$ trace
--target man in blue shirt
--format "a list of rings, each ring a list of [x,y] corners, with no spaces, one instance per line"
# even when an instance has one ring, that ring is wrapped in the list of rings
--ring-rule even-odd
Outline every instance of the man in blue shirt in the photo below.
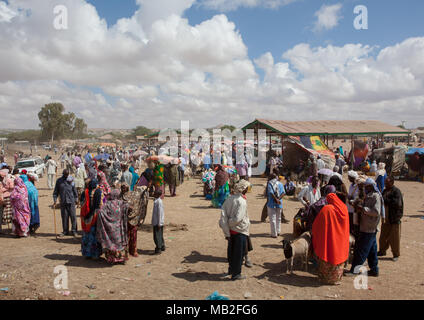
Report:
[[[270,221],[271,233],[272,238],[276,238],[280,235],[281,229],[281,223],[288,223],[289,221],[285,219],[285,218],[282,212],[283,208],[282,199],[285,193],[283,184],[280,182],[275,174],[271,174],[270,179],[267,186],[267,210]]]

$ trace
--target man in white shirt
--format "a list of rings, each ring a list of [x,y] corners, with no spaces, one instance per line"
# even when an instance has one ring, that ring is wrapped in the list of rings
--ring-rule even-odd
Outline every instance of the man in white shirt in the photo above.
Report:
[[[321,195],[319,185],[319,181],[318,177],[313,177],[312,180],[311,184],[310,184],[302,189],[298,196],[298,200],[306,207],[308,207],[318,201],[321,197]]]
[[[55,183],[55,176],[57,172],[57,165],[55,161],[50,157],[46,164],[48,178],[47,183],[48,181],[48,187],[51,191],[54,187]]]
[[[320,155],[318,155],[317,160],[317,167],[318,171],[325,168],[325,163],[322,159]]]
[[[348,178],[351,183],[349,187],[348,196],[348,206],[347,204],[349,214],[350,224],[351,233],[352,233],[354,224],[355,225],[359,225],[358,218],[355,212],[354,208],[351,204],[355,202],[355,201],[359,196],[359,187],[356,181],[358,177],[359,176],[357,172],[352,170],[348,172]]]

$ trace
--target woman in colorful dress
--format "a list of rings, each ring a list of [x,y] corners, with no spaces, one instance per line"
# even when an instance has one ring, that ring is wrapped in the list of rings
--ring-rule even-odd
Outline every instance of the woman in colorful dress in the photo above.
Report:
[[[99,186],[102,190],[104,197],[106,197],[110,194],[111,190],[109,183],[108,184],[106,176],[105,174],[103,170],[104,170],[104,166],[102,165],[100,165],[97,171],[97,178]]]
[[[139,176],[136,172],[134,167],[131,164],[131,168],[130,166],[129,170],[132,175],[132,180],[130,188],[130,191],[134,191],[134,189],[140,177]]]
[[[3,207],[3,216],[0,222],[0,224],[4,223],[5,224],[10,224],[12,221],[12,216],[13,214],[10,199],[10,195],[11,193],[14,189],[14,180],[9,172],[9,169],[3,169],[1,170],[0,171],[0,196],[2,197]]]
[[[102,253],[102,248],[96,237],[97,235],[97,224],[98,214],[103,202],[103,198],[104,198],[102,190],[98,184],[97,180],[94,179],[89,181],[87,187],[81,196],[81,212],[80,210],[82,229],[82,238],[81,249],[82,255],[88,259],[98,260]]]
[[[350,233],[349,226],[349,216],[346,204],[334,193],[331,193],[326,197],[328,205],[324,206],[313,222],[312,231],[312,239],[313,249],[318,261],[318,276],[321,282],[325,284],[331,284],[335,285],[340,284],[343,273],[344,263],[347,261],[349,253],[349,237]]]
[[[202,181],[204,184],[204,196],[205,196],[207,200],[212,200],[214,190],[215,180],[215,172],[211,169],[208,170],[208,171],[203,174]]]
[[[26,175],[21,175],[20,177],[24,183],[27,189],[28,195],[28,199],[29,205],[31,212],[30,226],[30,230],[29,230],[31,234],[35,233],[36,231],[40,226],[39,206],[38,205],[38,191],[34,184],[30,181],[28,176]]]
[[[229,177],[228,173],[227,173],[221,165],[218,165],[216,169],[215,182],[215,189],[214,194],[212,199],[212,203],[213,207],[217,208],[221,208],[225,200],[230,196]]]
[[[124,202],[128,204],[128,244],[129,254],[135,257],[138,257],[137,248],[137,233],[140,222],[146,216],[148,201],[148,191],[146,186],[138,187],[133,191],[129,191],[129,187],[126,183],[121,186],[121,198]]]
[[[15,186],[10,196],[10,198],[12,209],[12,232],[16,234],[19,237],[27,237],[28,235],[31,217],[31,211],[29,206],[27,189],[23,181],[20,177],[16,177],[14,181]]]
[[[121,190],[113,189],[109,195],[106,202],[100,210],[97,222],[97,238],[101,245],[108,263],[115,264],[120,263],[124,264],[128,259],[128,232],[127,219],[128,204],[120,199]]]
[[[153,173],[153,184],[155,188],[155,191],[160,190],[162,191],[161,199],[164,199],[165,192],[164,175],[164,165],[159,162],[160,161],[155,161],[155,167]]]
[[[111,172],[109,178],[109,183],[112,187],[113,186],[119,181],[121,170],[121,165],[119,161],[117,159],[113,164]]]

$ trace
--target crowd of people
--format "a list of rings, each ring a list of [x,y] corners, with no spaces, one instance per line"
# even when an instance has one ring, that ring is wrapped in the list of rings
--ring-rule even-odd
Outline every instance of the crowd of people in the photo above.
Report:
[[[13,169],[3,163],[0,168],[0,222],[0,232],[2,232],[3,223],[10,224],[13,233],[18,237],[27,237],[31,234],[34,234],[40,226],[40,219],[38,203],[38,191],[35,185],[35,180],[34,176],[29,175],[25,169],[20,174],[18,169]]]
[[[400,257],[401,220],[403,215],[403,197],[392,176],[386,173],[384,163],[370,165],[374,176],[361,174],[353,170],[347,172],[348,188],[343,181],[346,162],[343,154],[336,154],[335,165],[330,169],[320,156],[312,156],[303,164],[307,174],[307,185],[298,191],[289,175],[282,177],[284,160],[282,154],[270,153],[267,165],[266,203],[262,212],[261,221],[269,220],[271,238],[281,237],[281,225],[290,223],[284,213],[284,199],[288,196],[295,196],[303,206],[293,220],[295,237],[309,231],[312,237],[313,261],[317,267],[319,279],[328,284],[339,284],[344,273],[347,277],[356,274],[367,259],[370,270],[367,275],[379,276],[378,257],[386,255],[388,248],[392,249],[394,262]],[[110,264],[124,263],[132,256],[137,257],[137,229],[146,214],[149,197],[154,197],[152,220],[155,254],[160,254],[166,250],[164,236],[165,214],[163,200],[168,184],[170,197],[177,197],[177,187],[184,182],[184,173],[191,160],[181,157],[165,163],[156,157],[145,157],[147,168],[141,173],[142,157],[121,150],[109,152],[100,149],[96,157],[88,150],[83,157],[81,152],[62,153],[57,161],[46,156],[47,186],[53,193],[53,207],[60,206],[62,226],[61,237],[78,235],[78,223],[75,210],[80,209],[82,235],[81,244],[82,255],[88,259],[98,260],[103,254]],[[233,145],[233,158],[223,153],[218,164],[200,150],[196,153],[201,156],[201,161],[192,167],[193,173],[200,172],[205,197],[213,207],[221,209],[219,224],[228,242],[227,251],[229,266],[228,273],[233,280],[244,279],[241,266],[253,267],[248,255],[253,249],[250,233],[247,194],[251,189],[250,181],[252,174],[251,156],[246,152],[236,159],[236,151]],[[10,221],[17,237],[25,237],[36,232],[40,225],[36,180],[25,172],[20,173],[3,164],[0,171],[1,221]],[[353,252],[353,258],[350,270],[343,270],[349,256],[351,235],[356,239]],[[382,223],[378,251],[376,236]],[[60,167],[63,175],[56,179]],[[328,169],[324,175],[322,169]]]

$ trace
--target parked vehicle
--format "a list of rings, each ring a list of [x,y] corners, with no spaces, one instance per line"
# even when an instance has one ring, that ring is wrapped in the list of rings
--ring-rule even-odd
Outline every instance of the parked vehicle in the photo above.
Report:
[[[33,158],[23,159],[17,162],[15,168],[19,169],[20,174],[22,170],[26,170],[28,174],[30,174],[34,175],[38,178],[42,178],[44,173],[45,173],[46,168],[43,160],[39,157],[35,157]]]

